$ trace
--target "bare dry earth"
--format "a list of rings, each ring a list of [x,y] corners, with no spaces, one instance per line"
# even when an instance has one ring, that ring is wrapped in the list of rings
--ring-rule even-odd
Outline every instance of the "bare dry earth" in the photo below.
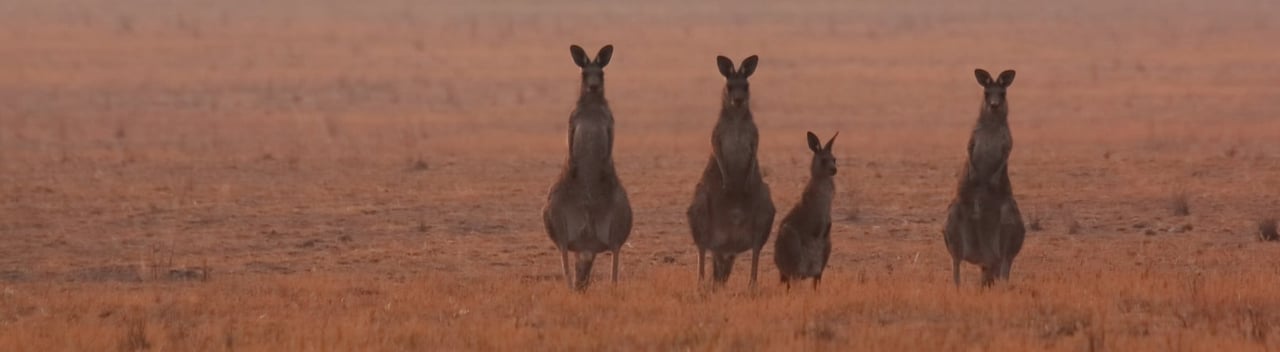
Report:
[[[437,1],[229,1],[213,2],[25,0],[0,5],[0,350],[588,350],[825,350],[1273,350],[1280,346],[1280,247],[1255,241],[1257,219],[1280,216],[1280,85],[1279,8],[1267,1],[982,1],[961,4],[908,1],[764,3]],[[822,291],[783,292],[771,265],[764,265],[762,289],[748,291],[742,264],[727,290],[712,293],[696,288],[693,250],[682,214],[706,157],[721,84],[712,59],[717,55],[762,57],[752,88],[762,137],[760,157],[781,212],[795,203],[809,170],[803,132],[841,133],[835,252]],[[579,78],[567,52],[569,43],[617,46],[606,84],[618,124],[615,158],[636,210],[635,230],[624,254],[624,282],[573,295],[563,288],[556,257],[537,217],[564,155],[564,130]],[[973,267],[965,267],[966,288],[953,290],[940,228],[981,92],[970,74],[975,67],[1020,72],[1010,94],[1015,142],[1011,171],[1023,213],[1043,230],[1031,232],[1008,285],[980,292]],[[1174,215],[1179,198],[1188,201],[1190,215]]]

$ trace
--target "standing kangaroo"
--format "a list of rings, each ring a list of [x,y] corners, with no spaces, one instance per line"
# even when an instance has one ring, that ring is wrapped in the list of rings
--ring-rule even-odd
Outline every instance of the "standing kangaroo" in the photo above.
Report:
[[[959,182],[956,196],[950,205],[944,236],[946,246],[952,257],[953,277],[956,287],[960,284],[959,268],[961,260],[978,265],[982,271],[982,286],[991,286],[997,278],[1008,280],[1013,260],[1021,249],[1025,236],[1025,228],[1013,194],[1008,172],[1008,160],[1012,147],[1012,139],[1008,123],[1008,104],[1005,93],[1015,78],[1015,70],[1003,71],[995,81],[987,71],[976,68],[975,75],[979,84],[984,87],[984,96],[979,117],[968,144],[968,157]]]
[[[609,63],[613,49],[611,45],[604,46],[593,61],[577,44],[569,47],[574,61],[582,70],[581,92],[575,110],[570,114],[568,140],[568,156],[559,177],[551,188],[543,212],[544,225],[549,236],[560,252],[564,274],[570,289],[585,290],[589,283],[593,263],[597,253],[607,251],[613,253],[612,282],[617,283],[619,275],[619,258],[621,246],[626,242],[632,228],[632,213],[627,195],[617,175],[611,156],[614,136],[614,120],[604,95],[604,67]],[[577,252],[576,279],[569,272],[568,251]]]
[[[728,280],[736,256],[749,249],[752,253],[750,286],[756,286],[760,251],[767,241],[774,221],[775,211],[768,186],[763,180],[757,159],[758,131],[749,107],[749,91],[748,78],[754,72],[759,58],[754,55],[743,60],[741,67],[735,70],[731,60],[723,56],[716,57],[719,71],[726,79],[722,100],[722,108],[711,137],[712,155],[695,190],[694,199],[687,212],[692,235],[698,250],[699,282],[704,279],[706,251],[711,251],[714,283],[721,286]]]
[[[837,173],[836,160],[832,152],[833,143],[838,133],[823,146],[817,136],[808,131],[807,136],[809,148],[813,153],[810,172],[811,176],[798,204],[783,218],[775,244],[774,258],[783,283],[790,289],[792,280],[813,278],[813,288],[817,289],[831,252],[830,232],[832,223],[830,213],[835,190],[834,177]]]

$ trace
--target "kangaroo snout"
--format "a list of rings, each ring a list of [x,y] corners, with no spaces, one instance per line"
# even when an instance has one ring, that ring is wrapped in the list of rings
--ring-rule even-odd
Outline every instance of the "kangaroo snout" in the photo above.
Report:
[[[589,74],[584,76],[583,82],[584,89],[592,93],[597,93],[601,91],[603,86],[603,77],[597,74]]]
[[[746,106],[749,95],[745,88],[737,87],[727,87],[725,95],[725,99],[728,105],[736,108]]]

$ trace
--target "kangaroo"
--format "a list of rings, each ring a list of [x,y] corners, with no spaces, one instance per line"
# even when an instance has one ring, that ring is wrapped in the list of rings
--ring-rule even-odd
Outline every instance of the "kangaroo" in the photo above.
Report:
[[[610,61],[613,49],[612,45],[603,46],[593,61],[578,45],[571,45],[570,50],[574,61],[582,70],[580,95],[575,109],[570,115],[568,137],[568,154],[560,175],[550,189],[543,212],[544,225],[549,236],[559,250],[565,277],[571,290],[585,290],[589,284],[593,262],[597,253],[609,251],[613,259],[612,282],[618,282],[621,246],[626,242],[632,228],[632,212],[626,192],[615,170],[612,158],[612,149],[614,138],[614,120],[604,95],[604,68]],[[576,279],[570,273],[568,251],[576,252]]]
[[[736,256],[749,249],[752,254],[750,286],[756,287],[760,251],[768,240],[776,211],[772,202],[768,186],[763,180],[757,159],[758,130],[749,107],[749,92],[748,77],[754,73],[759,59],[754,55],[743,60],[740,68],[735,69],[732,61],[724,56],[716,57],[719,70],[726,80],[722,98],[722,107],[711,137],[712,153],[694,193],[694,198],[687,213],[693,239],[698,249],[699,282],[704,280],[706,252],[711,251],[714,286],[720,286],[727,282]]]
[[[832,152],[833,143],[838,133],[823,146],[817,136],[808,131],[807,136],[809,148],[813,153],[810,172],[811,176],[798,204],[784,217],[778,231],[775,247],[774,258],[782,280],[789,291],[792,281],[812,278],[814,290],[818,288],[823,272],[831,253],[831,207],[835,190],[834,177],[837,173],[836,160]]]
[[[975,75],[979,84],[984,87],[984,96],[978,120],[969,140],[967,161],[962,170],[955,198],[949,206],[947,222],[944,231],[945,244],[952,257],[953,280],[956,286],[960,285],[959,267],[962,260],[978,265],[982,271],[982,285],[989,288],[997,278],[1008,281],[1013,261],[1021,249],[1025,236],[1025,228],[1013,194],[1008,172],[1008,160],[1012,147],[1012,139],[1008,123],[1008,103],[1005,93],[1015,78],[1015,70],[1003,71],[995,81],[987,71],[976,68]]]

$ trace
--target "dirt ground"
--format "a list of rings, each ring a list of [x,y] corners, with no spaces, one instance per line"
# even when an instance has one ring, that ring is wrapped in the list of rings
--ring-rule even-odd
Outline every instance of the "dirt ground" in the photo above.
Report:
[[[1257,221],[1280,216],[1280,7],[1274,1],[919,1],[684,2],[235,0],[218,2],[23,0],[0,3],[0,351],[548,350],[1276,350],[1280,344],[1280,244],[1257,241]],[[696,283],[696,257],[683,215],[708,154],[722,83],[713,59],[721,53],[737,60],[756,53],[762,58],[752,85],[763,167],[781,216],[800,196],[810,161],[803,133],[839,134],[833,258],[820,291],[782,289],[767,245],[758,290],[748,290],[742,258],[727,288],[713,293]],[[617,47],[605,83],[617,122],[615,160],[635,210],[635,228],[623,253],[622,283],[609,285],[607,265],[597,265],[596,285],[582,295],[565,289],[557,256],[540,223],[540,208],[565,156],[565,132],[580,76],[566,48],[579,43],[592,52],[608,42]],[[1009,171],[1030,232],[1008,283],[981,291],[976,267],[965,265],[962,289],[953,288],[941,228],[981,97],[972,69],[1019,70],[1009,95],[1015,145]]]

